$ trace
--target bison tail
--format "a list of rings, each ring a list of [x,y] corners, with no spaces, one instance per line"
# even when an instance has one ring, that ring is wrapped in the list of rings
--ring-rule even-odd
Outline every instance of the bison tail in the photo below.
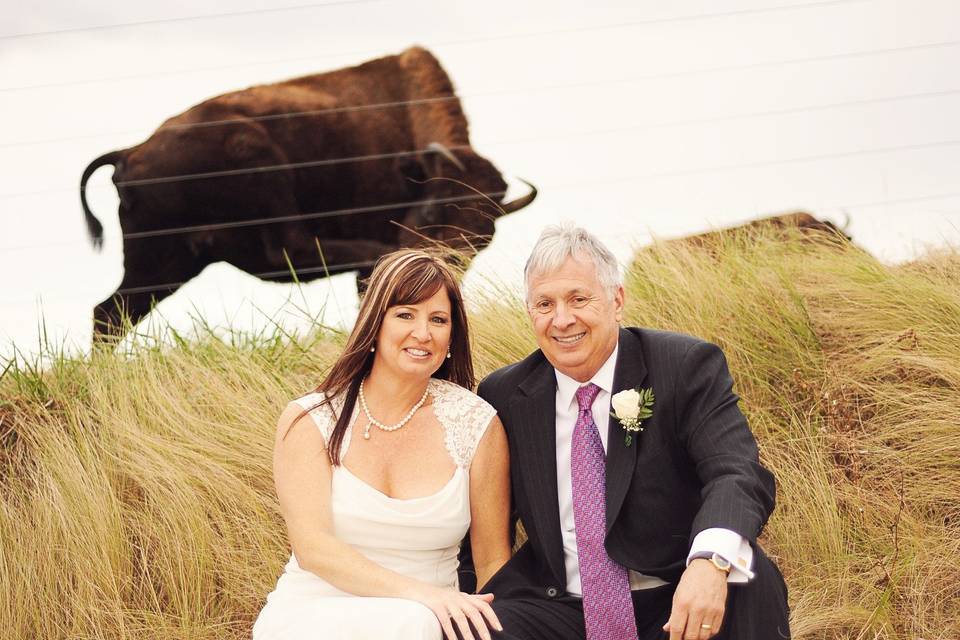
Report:
[[[101,156],[92,161],[86,168],[82,175],[80,185],[80,198],[90,239],[95,249],[99,250],[102,246],[103,242],[103,226],[91,211],[86,198],[86,186],[87,182],[93,173],[99,168],[106,165],[115,165],[117,161],[121,158],[122,151],[112,151]]]

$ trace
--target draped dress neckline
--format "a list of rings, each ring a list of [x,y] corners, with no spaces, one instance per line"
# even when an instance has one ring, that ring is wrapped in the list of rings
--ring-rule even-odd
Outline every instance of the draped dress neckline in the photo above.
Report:
[[[455,486],[455,482],[459,474],[463,473],[463,469],[459,466],[455,467],[452,476],[438,490],[430,494],[406,498],[399,498],[391,496],[380,490],[361,478],[344,464],[334,468],[334,473],[342,472],[344,476],[366,489],[371,493],[386,501],[398,503],[408,503],[438,498],[447,493]]]

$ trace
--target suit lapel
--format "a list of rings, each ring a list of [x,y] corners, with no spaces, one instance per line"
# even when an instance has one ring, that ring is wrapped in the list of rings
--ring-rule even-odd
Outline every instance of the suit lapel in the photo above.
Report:
[[[527,529],[528,536],[539,538],[539,546],[545,550],[551,571],[560,584],[566,584],[557,490],[556,440],[556,378],[552,366],[545,360],[519,387],[510,404],[510,410],[516,434],[517,459],[524,462],[520,470],[525,491],[530,503],[533,521]]]
[[[619,512],[631,482],[636,462],[636,458],[640,443],[639,434],[634,434],[632,446],[626,447],[624,440],[624,431],[618,420],[611,415],[608,422],[607,456],[606,463],[606,530],[608,534]],[[646,377],[647,370],[644,362],[639,338],[629,331],[621,329],[619,335],[619,347],[613,382],[613,393],[641,386]]]

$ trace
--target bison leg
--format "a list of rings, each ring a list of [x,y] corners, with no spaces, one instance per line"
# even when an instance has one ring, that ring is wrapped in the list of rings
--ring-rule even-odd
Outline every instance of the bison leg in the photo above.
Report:
[[[119,291],[94,307],[94,315],[93,340],[95,345],[101,345],[114,344],[120,341],[128,331],[147,315],[158,302],[173,293],[176,289],[160,290],[152,292],[123,293],[124,286]]]
[[[117,291],[94,308],[93,343],[118,342],[124,335],[150,312],[155,305],[178,290],[180,286],[199,274],[207,264],[203,259],[198,259],[190,253],[181,240],[147,239],[129,239],[124,242],[124,277]]]

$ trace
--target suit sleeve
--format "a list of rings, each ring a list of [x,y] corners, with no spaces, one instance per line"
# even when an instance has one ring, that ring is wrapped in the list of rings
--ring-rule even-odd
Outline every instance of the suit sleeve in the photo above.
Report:
[[[757,444],[737,403],[739,398],[733,391],[733,381],[721,348],[706,342],[698,342],[689,348],[682,360],[678,375],[675,413],[678,417],[677,432],[680,443],[687,453],[702,484],[700,508],[692,524],[690,543],[701,531],[717,527],[732,530],[753,545],[775,505],[775,482],[772,474],[759,463]]]

